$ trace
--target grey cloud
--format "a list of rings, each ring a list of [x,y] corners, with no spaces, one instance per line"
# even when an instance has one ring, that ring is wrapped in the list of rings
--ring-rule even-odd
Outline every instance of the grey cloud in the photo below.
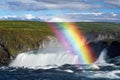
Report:
[[[34,11],[51,10],[55,9],[60,10],[69,10],[71,13],[66,12],[65,14],[62,14],[57,16],[57,13],[56,16],[52,16],[52,15],[45,16],[45,20],[48,17],[49,19],[47,20],[50,20],[55,17],[67,18],[71,21],[120,21],[120,16],[119,16],[120,14],[118,13],[105,13],[97,12],[83,13],[79,13],[83,11],[81,10],[86,10],[99,11],[99,9],[104,9],[119,8],[120,6],[120,0],[5,0],[1,2],[0,3],[0,9],[5,9],[15,11],[20,11],[20,10],[24,11],[28,10],[26,11]],[[100,4],[95,4],[98,3],[101,2]]]
[[[120,15],[119,17],[120,13],[98,13],[94,12],[92,13],[71,13],[63,15],[57,15],[59,16],[56,15],[52,16],[46,15],[48,16],[40,16],[39,18],[43,19],[45,21],[56,21],[54,22],[59,21],[63,21],[64,19],[68,20],[65,22],[85,22],[83,21],[88,22],[119,22],[120,24]]]
[[[36,11],[43,10],[48,9],[46,10],[53,9],[61,9],[59,10],[66,9],[76,10],[80,10],[87,9],[85,10],[92,9],[99,9],[106,8],[110,8],[115,7],[111,5],[107,5],[95,4],[94,5],[91,3],[95,2],[94,3],[102,0],[88,0],[90,1],[86,0],[5,0],[3,3],[5,4],[1,4],[0,7],[4,9],[4,7],[8,6],[7,7],[7,9],[12,10],[27,10]],[[110,4],[110,0],[109,3],[107,1],[109,0],[103,0],[106,1],[106,4]]]
[[[46,8],[42,6],[41,7],[41,3],[42,5],[46,5],[46,4],[41,2],[37,3],[36,1],[32,0],[27,0],[21,1],[23,0],[19,1],[21,0],[7,0],[6,3],[8,7],[9,5],[9,9],[12,10],[35,10],[33,11],[37,10],[41,10]]]
[[[115,6],[116,6],[120,7],[120,0],[105,0],[106,3],[111,4]]]
[[[93,12],[95,13],[87,13],[83,14],[85,13],[80,14],[82,13],[78,14],[73,14],[63,15],[62,17],[66,18],[75,22],[75,21],[79,21],[77,22],[82,21],[93,21],[97,22],[95,21],[107,22],[105,21],[112,22],[120,22],[120,15],[119,17],[120,13],[97,13]],[[116,14],[116,16],[113,15]],[[97,14],[97,15],[96,16],[96,14]]]
[[[0,2],[0,9],[8,9],[8,5],[4,2]]]

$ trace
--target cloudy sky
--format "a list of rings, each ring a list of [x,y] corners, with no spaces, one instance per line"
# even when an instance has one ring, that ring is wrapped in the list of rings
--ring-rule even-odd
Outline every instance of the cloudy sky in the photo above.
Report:
[[[34,19],[46,21],[56,21],[54,22],[67,21],[75,22],[84,21],[89,22],[94,21],[111,22],[120,22],[120,0],[0,0],[0,19],[19,19],[23,20],[27,19],[29,20]]]

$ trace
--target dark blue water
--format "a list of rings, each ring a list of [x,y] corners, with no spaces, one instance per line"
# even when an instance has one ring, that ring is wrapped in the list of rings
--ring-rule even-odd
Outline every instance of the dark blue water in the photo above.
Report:
[[[33,69],[23,68],[14,68],[5,66],[1,66],[0,69],[0,80],[120,80],[120,66],[113,65],[99,66],[100,69],[96,69],[90,68],[90,65],[70,65],[66,64],[66,65],[59,66],[55,66],[54,64],[54,66],[50,65],[42,67],[39,66]]]
[[[50,48],[51,49],[46,49],[41,51],[41,50],[36,52],[32,51],[24,53],[19,54],[9,65],[9,67],[7,66],[1,66],[0,69],[0,80],[120,80],[120,56],[113,58],[107,58],[106,56],[107,50],[105,49],[102,51],[99,57],[95,63],[90,65],[72,65],[73,62],[74,64],[74,60],[77,58],[74,58],[69,55],[64,51],[60,49],[55,52],[55,50]],[[57,65],[58,63],[59,65],[58,67]],[[68,63],[72,63],[70,64]],[[56,65],[54,65],[55,63]],[[68,64],[65,64],[66,63]]]

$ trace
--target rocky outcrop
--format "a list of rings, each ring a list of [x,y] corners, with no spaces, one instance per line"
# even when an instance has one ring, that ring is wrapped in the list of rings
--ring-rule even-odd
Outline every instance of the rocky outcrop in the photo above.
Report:
[[[61,45],[57,39],[57,38],[52,35],[53,36],[48,35],[50,36],[45,35],[47,36],[43,36],[41,37],[40,33],[38,36],[34,36],[34,33],[30,33],[25,35],[21,33],[22,34],[15,33],[13,36],[13,32],[7,34],[7,31],[5,34],[7,35],[1,34],[0,37],[0,64],[8,64],[10,62],[11,58],[11,57],[15,57],[18,54],[22,52],[27,52],[25,51],[33,50],[41,48],[52,47],[57,47]],[[118,33],[94,33],[90,32],[92,33],[84,33],[85,37],[87,40],[94,53],[96,53],[96,57],[98,57],[100,53],[104,48],[108,48],[109,46],[109,56],[117,56],[119,51],[117,50],[120,50],[120,48],[119,44],[115,42],[110,45],[110,42],[105,40],[108,39],[118,39],[120,38],[120,34]],[[113,53],[115,53],[115,55],[110,55]],[[9,38],[10,36],[14,38]]]
[[[1,39],[0,46],[0,64],[5,64],[5,65],[10,63],[8,62],[10,62],[12,58],[16,57],[16,55],[20,54],[18,53],[26,52],[32,50],[34,50],[42,48],[52,47],[56,47],[60,46],[60,44],[56,38],[52,36],[44,36],[47,38],[42,39],[44,40],[39,39],[35,41],[36,40],[30,41],[30,38],[28,38],[28,42],[24,41],[27,40],[23,38],[21,39],[23,42],[24,43],[20,42],[16,43],[18,41],[14,35],[14,39],[16,39],[15,41],[11,40],[9,40],[14,42],[7,42],[9,41],[4,38],[3,39],[2,41]],[[16,44],[14,44],[15,42]]]
[[[8,64],[10,60],[10,56],[11,56],[8,50],[4,45],[5,44],[0,44],[0,64]]]
[[[98,41],[96,42],[90,42],[89,45],[96,57],[97,58],[98,58],[102,50],[108,47],[109,46],[108,42],[104,41]]]
[[[87,41],[91,42],[96,41],[104,40],[109,39],[119,39],[120,37],[120,33],[115,33],[101,32],[97,33],[99,32],[90,32],[88,33],[84,33],[84,35]]]
[[[118,41],[112,41],[111,43],[107,41],[99,41],[95,42],[90,42],[89,44],[91,48],[95,54],[97,58],[98,58],[102,50],[106,48],[108,52],[107,53],[108,57],[110,58],[114,58],[120,56],[120,42]]]
[[[118,41],[112,41],[111,43],[107,41],[99,41],[95,42],[90,42],[89,44],[96,57],[97,60],[103,50],[106,49],[107,49],[107,53],[106,60],[107,62],[115,65],[119,65],[120,67],[120,42]]]
[[[116,41],[112,42],[108,48],[108,55],[110,58],[114,58],[118,56],[120,56],[120,42]]]

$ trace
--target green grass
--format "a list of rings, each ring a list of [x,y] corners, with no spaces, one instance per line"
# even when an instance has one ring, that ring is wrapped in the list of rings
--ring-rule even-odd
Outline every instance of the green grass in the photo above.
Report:
[[[46,40],[46,36],[49,36],[51,32],[47,31],[32,30],[21,30],[15,29],[9,30],[11,29],[8,29],[4,30],[0,30],[0,35],[2,38],[1,40],[0,38],[0,42],[6,43],[5,44],[6,46],[10,52],[11,53],[15,54],[16,52],[22,50],[26,50],[27,48],[31,48],[32,49],[33,47],[33,50],[36,46],[38,49],[39,46],[37,42],[44,40]]]
[[[79,23],[75,23],[79,26],[80,26],[81,29],[86,32],[113,32],[111,33],[116,32],[120,32],[120,22],[119,24],[117,23],[111,23],[97,22],[77,22]]]
[[[102,31],[109,32],[120,32],[120,24],[116,23],[111,23],[97,22],[76,22],[76,25],[84,32],[94,32],[92,31],[97,32],[104,32]],[[13,28],[17,29],[18,27],[19,31],[21,28],[23,30],[24,29],[28,30],[27,29],[29,30],[30,28],[32,30],[37,29],[45,31],[50,30],[50,26],[44,22],[40,22],[28,21],[0,21],[0,28],[3,29],[1,28],[7,29],[5,28],[10,29],[15,29]]]
[[[46,23],[35,22],[29,21],[0,21],[0,43],[4,43],[7,48],[12,55],[14,55],[18,53],[18,52],[25,51],[29,48],[32,49],[37,49],[39,47],[39,43],[37,42],[42,42],[42,41],[47,39],[46,35],[47,36],[54,36],[53,32],[51,31],[50,27],[48,27]]]
[[[0,28],[45,28],[43,29],[48,28],[47,24],[42,22],[38,22],[28,21],[0,21]]]

